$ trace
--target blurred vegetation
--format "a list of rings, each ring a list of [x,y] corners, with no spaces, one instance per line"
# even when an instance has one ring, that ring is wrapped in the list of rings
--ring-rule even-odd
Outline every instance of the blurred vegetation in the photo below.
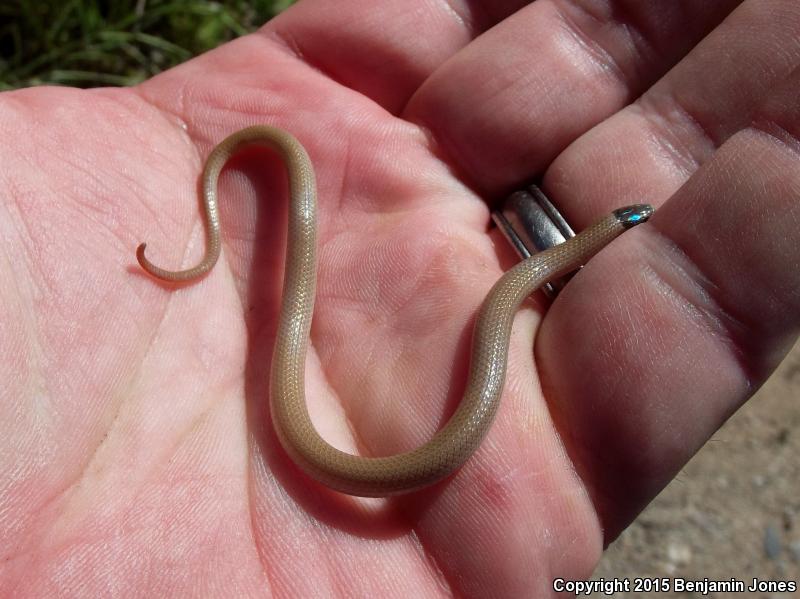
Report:
[[[215,2],[202,0],[0,0],[0,90],[44,84],[57,84],[84,87],[132,85],[231,39],[254,30],[295,0],[236,0]]]

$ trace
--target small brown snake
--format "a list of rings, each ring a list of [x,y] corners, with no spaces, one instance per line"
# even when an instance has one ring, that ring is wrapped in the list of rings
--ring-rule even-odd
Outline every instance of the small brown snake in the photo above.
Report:
[[[426,443],[412,451],[386,457],[364,457],[342,452],[325,441],[312,425],[306,405],[304,387],[306,355],[315,297],[317,262],[316,225],[317,217],[315,176],[309,157],[303,146],[290,133],[268,126],[254,126],[234,133],[214,148],[204,167],[203,188],[207,227],[207,247],[204,259],[195,267],[180,271],[168,271],[155,266],[145,257],[145,243],[138,246],[137,257],[142,268],[156,278],[167,281],[191,281],[209,271],[217,261],[221,248],[217,196],[217,178],[227,160],[244,144],[262,144],[278,152],[287,165],[290,187],[289,230],[282,302],[271,372],[271,411],[274,427],[285,450],[306,473],[329,487],[348,494],[364,496],[388,496],[416,490],[443,479],[460,467],[474,452],[484,437],[494,417],[504,385],[510,335],[514,314],[524,299],[545,283],[575,270],[626,229],[648,219],[653,210],[645,204],[616,210],[568,241],[520,262],[499,279],[483,301],[474,329],[469,375],[463,399],[449,421]]]

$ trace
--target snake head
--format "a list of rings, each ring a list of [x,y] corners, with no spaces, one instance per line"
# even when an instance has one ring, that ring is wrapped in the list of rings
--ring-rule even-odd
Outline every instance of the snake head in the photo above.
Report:
[[[654,208],[650,205],[646,204],[637,204],[614,210],[614,214],[620,223],[627,229],[647,221],[654,212]]]

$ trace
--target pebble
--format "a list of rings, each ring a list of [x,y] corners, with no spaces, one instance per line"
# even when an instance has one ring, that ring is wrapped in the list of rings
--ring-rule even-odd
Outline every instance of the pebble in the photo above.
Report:
[[[667,546],[667,557],[670,563],[680,567],[689,564],[692,558],[692,553],[691,549],[687,544],[672,542]]]
[[[774,526],[770,524],[766,527],[764,537],[764,549],[767,557],[774,560],[781,554],[781,543],[780,534]]]

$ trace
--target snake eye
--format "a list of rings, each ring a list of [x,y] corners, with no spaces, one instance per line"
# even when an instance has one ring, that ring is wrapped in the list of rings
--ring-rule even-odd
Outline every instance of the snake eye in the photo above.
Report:
[[[647,204],[638,204],[616,209],[613,213],[621,224],[627,229],[647,221],[654,212],[654,208]]]

